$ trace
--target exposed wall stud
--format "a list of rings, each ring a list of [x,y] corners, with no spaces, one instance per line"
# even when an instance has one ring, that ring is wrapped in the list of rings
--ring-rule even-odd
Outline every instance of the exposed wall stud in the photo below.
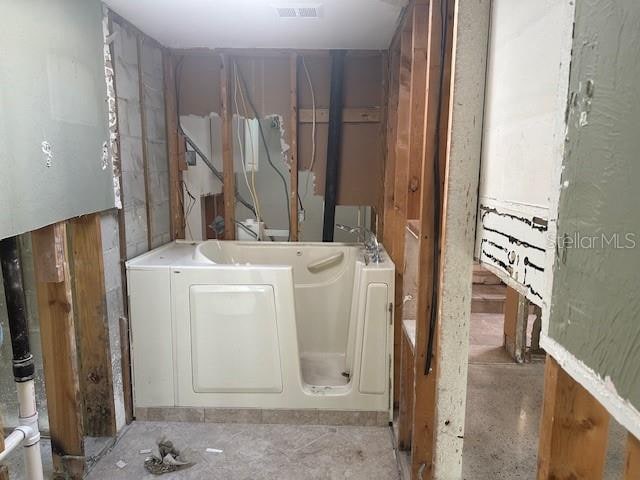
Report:
[[[290,59],[290,95],[291,109],[290,113],[291,117],[290,136],[290,212],[291,219],[290,222],[291,226],[290,241],[298,241],[298,138],[298,54],[292,53]]]
[[[47,260],[58,245],[63,245],[63,254],[62,265],[63,277],[61,281],[45,282],[38,280],[36,285],[46,391],[54,469],[56,473],[74,479],[82,478],[85,467],[84,454],[82,402],[80,391],[79,371],[74,318],[74,309],[69,268],[66,223],[59,223],[32,232],[32,246],[36,279],[41,279],[48,266]]]
[[[224,197],[225,240],[234,240],[236,236],[235,213],[235,189],[236,191],[233,150],[233,134],[232,111],[230,107],[230,92],[229,85],[231,66],[231,59],[226,55],[222,55],[220,75],[220,95],[222,123],[222,149],[224,185],[223,189]]]
[[[572,478],[588,480],[602,479],[606,456],[609,420],[610,416],[603,406],[590,395],[588,391],[567,374],[552,357],[548,356],[546,361],[544,394],[539,439],[538,464],[537,480],[549,480],[563,478]]]

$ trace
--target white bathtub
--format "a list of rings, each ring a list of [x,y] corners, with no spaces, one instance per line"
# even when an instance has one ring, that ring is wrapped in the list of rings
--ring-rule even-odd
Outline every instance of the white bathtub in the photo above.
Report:
[[[359,245],[329,243],[207,242],[174,242],[127,262],[133,372],[134,402],[136,407],[195,407],[390,411],[392,392],[392,375],[394,266],[384,251],[381,264],[370,263]]]

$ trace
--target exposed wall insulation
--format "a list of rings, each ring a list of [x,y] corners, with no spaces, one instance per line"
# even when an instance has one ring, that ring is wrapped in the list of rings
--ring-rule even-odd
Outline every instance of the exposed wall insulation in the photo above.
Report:
[[[94,0],[65,0],[55,1],[36,0],[28,2],[2,1],[2,17],[7,20],[0,33],[0,138],[0,238],[25,232],[78,215],[109,209],[114,206],[114,193],[111,168],[103,161],[103,146],[109,142],[107,123],[106,93],[103,56],[102,13],[101,2]]]
[[[567,150],[563,163],[562,182],[558,212],[558,243],[554,270],[551,312],[548,321],[548,337],[543,337],[543,347],[552,353],[566,370],[590,390],[631,433],[640,437],[640,321],[640,286],[638,245],[640,228],[639,152],[640,96],[637,85],[640,74],[640,4],[633,0],[598,0],[590,2],[577,2],[568,109]]]
[[[553,183],[554,175],[561,161],[564,142],[564,112],[567,89],[574,1],[570,0],[495,0],[492,4],[486,94],[476,257],[498,275],[526,295],[530,301],[542,306],[545,299],[545,259],[548,245],[553,245],[553,219],[550,213],[552,198],[558,187]]]

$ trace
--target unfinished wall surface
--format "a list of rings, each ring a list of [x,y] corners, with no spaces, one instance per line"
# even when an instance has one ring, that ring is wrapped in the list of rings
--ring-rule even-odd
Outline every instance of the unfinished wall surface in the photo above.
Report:
[[[158,45],[125,23],[113,21],[113,44],[115,80],[117,103],[123,202],[126,244],[126,257],[131,258],[170,241],[169,186],[168,163],[164,104],[162,52]]]
[[[298,111],[311,111],[313,104],[311,92],[304,68],[306,63],[313,88],[317,113],[315,162],[311,171],[312,153],[312,125],[308,119],[298,123],[299,180],[298,188],[306,219],[300,225],[299,239],[307,241],[319,241],[322,236],[327,136],[326,112],[329,106],[330,60],[328,54],[316,52],[298,58]],[[290,54],[286,52],[249,55],[245,52],[236,56],[229,52],[231,70],[236,66],[246,85],[247,93],[257,110],[267,141],[269,155],[275,166],[284,175],[289,189],[290,169]],[[336,222],[352,225],[368,225],[372,207],[377,207],[381,202],[384,156],[383,122],[343,123],[342,157]],[[176,68],[180,110],[184,128],[190,136],[201,137],[197,144],[204,152],[213,152],[214,163],[221,169],[219,162],[221,154],[220,86],[221,62],[219,55],[213,52],[195,51],[180,56]],[[344,109],[380,107],[383,103],[383,55],[379,52],[349,52],[345,60]],[[268,162],[267,151],[263,142],[258,141],[259,157],[255,180],[263,218],[269,228],[288,229],[288,213],[282,181]],[[244,147],[246,132],[238,118],[253,118],[250,106],[245,109],[240,96],[235,107],[235,82],[232,75],[231,90],[231,105],[234,117],[233,143],[237,188],[245,199],[252,199],[242,170],[239,139]],[[217,186],[214,192],[210,185],[199,185],[198,175],[202,173],[212,178],[198,160],[195,167],[189,166],[183,175],[186,186],[199,204],[199,195],[219,192]],[[196,203],[189,213],[192,238],[199,238],[200,212]],[[237,204],[237,219],[242,220],[253,217],[247,207]],[[198,134],[208,122],[213,124],[209,140]],[[336,241],[355,241],[354,237],[337,230]],[[191,201],[187,192],[185,202]]]
[[[0,150],[0,238],[25,232],[78,215],[104,210],[114,206],[114,194],[108,147],[106,92],[103,58],[102,17],[101,1],[95,0],[75,0],[14,2],[3,0],[0,7],[5,21],[0,33]]]
[[[638,91],[640,38],[640,3],[633,1],[598,0],[589,2],[577,2],[568,109],[567,149],[563,164],[562,185],[558,210],[558,243],[555,261],[551,310],[548,327],[548,338],[543,338],[543,346],[558,358],[560,363],[593,393],[626,428],[640,436],[640,299],[640,256],[638,252],[640,228],[640,163],[637,156],[640,151],[640,95]]]
[[[567,89],[573,19],[573,0],[495,0],[491,8],[491,27],[486,84],[486,93],[476,255],[480,261],[539,305],[544,303],[546,258],[549,241],[549,223],[555,220],[550,213],[553,195],[558,191],[554,175],[561,162],[564,139],[564,112]]]
[[[116,427],[119,431],[125,424],[124,398],[121,355],[120,330],[120,318],[125,315],[124,308],[123,287],[121,271],[118,216],[116,211],[113,210],[101,213],[101,235],[103,254],[105,285],[105,291],[108,322],[109,344],[111,355],[112,366],[111,370],[113,379],[112,381],[114,397]]]

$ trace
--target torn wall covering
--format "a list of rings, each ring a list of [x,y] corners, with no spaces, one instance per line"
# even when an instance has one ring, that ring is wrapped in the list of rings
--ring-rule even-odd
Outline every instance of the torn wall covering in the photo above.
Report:
[[[573,21],[573,0],[493,0],[491,11],[491,27],[488,57],[476,245],[476,256],[480,262],[526,296],[533,303],[543,307],[548,300],[548,254],[555,243],[555,214],[553,202],[558,190],[555,180],[555,174],[561,162],[564,145],[564,112],[568,87],[568,72]]]
[[[354,123],[344,124],[338,203],[342,205],[366,205],[375,207],[381,203],[384,160],[383,153],[384,147],[383,122],[377,123]],[[288,54],[282,55],[265,54],[265,56],[238,56],[236,60],[260,116],[280,115],[284,129],[283,141],[289,146],[290,101],[289,82],[290,67]],[[207,117],[212,113],[220,113],[220,73],[221,63],[219,55],[212,52],[192,51],[180,57],[176,76],[179,86],[180,114]],[[353,52],[348,53],[345,65],[344,108],[379,107],[384,104],[383,56],[381,52]],[[318,109],[327,109],[329,105],[330,63],[329,56],[315,53],[305,57],[312,81]],[[326,159],[327,123],[317,123],[316,160],[314,168],[315,191],[311,194],[324,195]],[[308,171],[311,155],[311,123],[298,123],[299,172]],[[298,109],[312,109],[311,95],[303,70],[299,65],[298,72]],[[305,179],[298,182],[303,193]]]
[[[76,216],[112,208],[115,204],[112,174],[109,168],[104,169],[103,148],[109,138],[105,88],[101,2],[97,0],[36,0],[27,2],[2,1],[2,17],[8,20],[0,32],[0,146],[0,238],[8,237]]]
[[[634,0],[598,0],[590,2],[577,2],[568,107],[567,149],[563,164],[562,183],[558,213],[558,245],[555,257],[551,311],[547,334],[555,343],[575,357],[571,364],[582,363],[606,389],[598,398],[611,411],[612,405],[624,406],[635,413],[630,416],[616,416],[617,420],[637,436],[640,431],[640,301],[640,208],[640,163],[637,156],[640,151],[640,95],[637,84],[640,73],[640,3]]]

